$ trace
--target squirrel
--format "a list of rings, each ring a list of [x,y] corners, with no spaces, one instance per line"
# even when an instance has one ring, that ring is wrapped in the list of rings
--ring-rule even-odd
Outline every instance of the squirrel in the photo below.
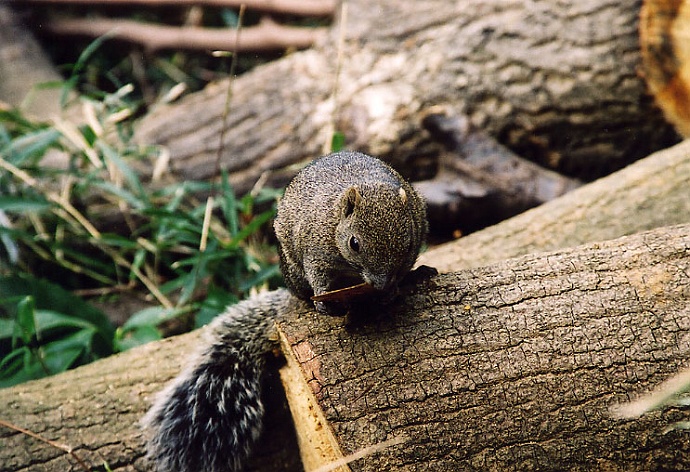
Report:
[[[230,307],[208,326],[204,343],[188,365],[157,397],[142,422],[147,433],[147,455],[159,471],[194,472],[224,472],[241,470],[261,432],[264,409],[261,399],[261,379],[268,355],[280,349],[274,319],[287,308],[291,295],[305,300],[363,282],[372,289],[366,296],[383,305],[394,298],[403,279],[411,272],[428,231],[425,204],[410,184],[395,170],[379,159],[358,152],[342,151],[318,158],[301,170],[288,185],[278,204],[274,227],[278,243],[281,269],[287,288],[262,293]],[[351,306],[333,301],[313,301],[317,312],[342,316]]]

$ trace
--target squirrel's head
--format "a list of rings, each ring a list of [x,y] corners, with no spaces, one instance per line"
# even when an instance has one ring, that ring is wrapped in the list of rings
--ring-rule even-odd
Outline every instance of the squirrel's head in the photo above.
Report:
[[[399,282],[413,267],[426,233],[426,222],[423,203],[411,187],[405,188],[387,183],[376,183],[349,187],[342,196],[336,208],[339,217],[336,232],[336,244],[342,256],[352,269],[360,275],[362,280],[378,291],[388,291],[396,288]]]

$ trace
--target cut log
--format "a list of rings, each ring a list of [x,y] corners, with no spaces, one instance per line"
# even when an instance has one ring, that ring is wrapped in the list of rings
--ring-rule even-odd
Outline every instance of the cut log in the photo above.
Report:
[[[497,265],[438,276],[405,292],[385,314],[348,326],[339,318],[320,316],[296,299],[278,321],[281,327],[327,422],[344,454],[393,438],[393,445],[350,464],[354,470],[688,470],[690,436],[681,432],[664,433],[664,428],[684,415],[674,407],[636,420],[619,420],[610,415],[610,407],[658,384],[687,363],[690,346],[690,225],[664,228],[603,243],[506,261]],[[178,370],[198,337],[195,333],[153,344],[50,378],[0,391],[4,419],[71,447],[92,468],[105,461],[113,471],[146,469],[137,421],[149,405],[151,395]],[[0,460],[5,470],[77,470],[65,453],[21,433],[0,428]],[[272,445],[280,447],[282,440],[274,438]]]
[[[150,404],[152,395],[179,372],[198,341],[200,331],[190,333],[140,347],[56,376],[0,390],[0,402],[3,406],[0,419],[36,433],[47,439],[56,441],[68,447],[93,470],[107,464],[113,472],[150,471],[151,467],[145,457],[143,434],[138,423]],[[259,446],[248,471],[301,471],[294,430],[277,374],[273,371],[264,400],[271,405],[271,413]],[[27,470],[53,472],[83,471],[74,458],[62,450],[31,437],[0,425],[0,463],[4,472]]]
[[[678,1],[644,0],[641,12],[640,25],[640,36],[643,71],[650,90],[667,118],[684,137],[690,136],[690,31],[690,2],[683,0]]]
[[[430,0],[412,2],[351,0],[343,29],[345,38],[341,53],[337,48],[339,24],[334,26],[331,36],[311,50],[296,53],[235,79],[221,164],[232,173],[232,182],[239,193],[249,190],[265,171],[280,181],[295,172],[295,164],[321,155],[333,126],[345,134],[348,147],[383,157],[414,179],[431,177],[430,161],[439,151],[420,124],[430,108],[443,105],[469,117],[473,125],[486,131],[518,154],[569,175],[591,180],[668,145],[678,138],[656,107],[639,72],[642,63],[638,33],[640,2],[597,1],[571,2],[474,1],[458,3]],[[206,179],[213,176],[228,82],[220,82],[173,105],[162,106],[141,120],[138,138],[143,143],[160,143],[171,150],[171,170],[177,177]],[[343,56],[337,87],[338,56]]]
[[[466,234],[494,224],[558,197],[580,186],[580,182],[544,168],[516,155],[482,131],[473,128],[465,117],[457,116],[446,110],[428,115],[423,121],[423,125],[437,141],[443,143],[449,152],[440,155],[438,172],[433,179],[414,183],[427,205],[427,214],[432,234],[437,237],[441,235]]]

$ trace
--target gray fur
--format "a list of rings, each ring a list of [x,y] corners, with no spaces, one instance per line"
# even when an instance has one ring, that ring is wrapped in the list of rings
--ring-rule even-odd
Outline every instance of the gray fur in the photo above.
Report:
[[[148,435],[147,453],[159,472],[218,472],[239,471],[260,434],[264,409],[261,399],[261,378],[266,356],[278,348],[278,344],[274,321],[279,311],[284,310],[290,296],[286,289],[263,293],[230,307],[207,327],[203,345],[185,369],[163,390],[157,395],[153,405],[142,421]]]

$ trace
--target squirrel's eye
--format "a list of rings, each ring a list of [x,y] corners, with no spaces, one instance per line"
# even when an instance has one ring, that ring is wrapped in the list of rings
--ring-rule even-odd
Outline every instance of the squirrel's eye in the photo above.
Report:
[[[355,252],[359,252],[360,250],[360,245],[359,241],[357,237],[353,235],[353,236],[350,237],[349,241],[349,245],[351,249]]]

